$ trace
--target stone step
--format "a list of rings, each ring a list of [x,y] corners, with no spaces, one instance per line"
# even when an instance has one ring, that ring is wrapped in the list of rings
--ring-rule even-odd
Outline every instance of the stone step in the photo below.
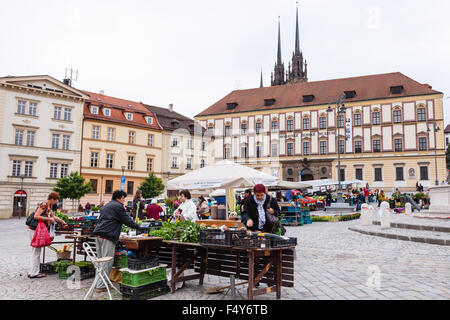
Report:
[[[450,234],[445,232],[439,235],[435,233],[437,232],[409,229],[394,228],[382,230],[379,226],[374,225],[370,226],[355,226],[347,228],[352,231],[367,235],[382,237],[390,239],[408,241],[439,245],[450,246]]]
[[[430,225],[412,224],[406,223],[390,222],[391,228],[409,229],[416,230],[428,231],[437,232],[443,232],[450,233],[450,227],[440,226],[434,225]],[[381,225],[380,221],[373,221],[374,226],[375,225]]]

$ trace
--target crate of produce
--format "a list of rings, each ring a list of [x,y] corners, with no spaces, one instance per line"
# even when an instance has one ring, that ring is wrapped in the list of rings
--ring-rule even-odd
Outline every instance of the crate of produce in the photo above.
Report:
[[[221,229],[200,229],[200,244],[204,245],[225,246],[233,246],[235,241],[245,237],[247,232],[244,230],[234,230],[230,229],[222,231]]]
[[[236,247],[251,248],[270,248],[271,246],[271,239],[267,237],[264,235],[252,234],[254,235],[246,235],[246,236],[236,240],[233,245]]]
[[[140,271],[131,270],[127,268],[128,269],[122,269],[122,284],[127,286],[134,287],[138,287],[162,281],[167,279],[166,271],[166,267],[160,266],[153,268]]]
[[[114,262],[113,267],[118,268],[127,268],[128,266],[128,256],[125,254],[119,255],[121,254],[116,254],[114,257]]]
[[[274,248],[284,247],[295,246],[297,245],[297,238],[293,237],[271,237],[271,247]]]
[[[163,280],[155,283],[139,287],[132,287],[121,284],[120,287],[120,291],[122,294],[122,300],[147,300],[157,296],[161,296],[170,292],[170,288],[167,284],[167,280]]]
[[[157,267],[159,264],[159,260],[158,256],[153,255],[149,255],[142,258],[128,258],[128,268],[132,270],[140,270],[152,268]]]
[[[161,229],[162,225],[162,223],[161,221],[151,220],[144,220],[140,225],[140,230],[137,230],[137,235],[144,234],[148,234],[152,231]]]
[[[40,266],[40,273],[51,275],[52,274],[57,274],[58,272],[56,270],[54,265],[52,265],[58,261],[51,261],[53,262],[41,263]]]
[[[79,276],[80,276],[80,280],[83,280],[95,277],[95,269],[92,263],[93,262],[85,261],[75,262],[75,267],[78,267],[80,271]],[[58,274],[60,279],[67,279],[75,273],[75,269],[74,269],[69,273],[67,269],[68,269],[68,267],[72,265],[72,261],[68,261],[68,264],[64,263],[63,264],[59,264],[58,269]]]

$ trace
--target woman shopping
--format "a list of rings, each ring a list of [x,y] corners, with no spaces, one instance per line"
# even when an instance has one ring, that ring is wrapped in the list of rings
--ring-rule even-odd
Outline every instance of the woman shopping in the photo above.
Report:
[[[197,213],[197,209],[195,205],[191,199],[191,195],[189,191],[187,190],[183,190],[179,192],[181,193],[179,198],[181,202],[180,206],[175,210],[174,214],[175,218],[182,220],[189,220],[192,222],[194,222],[198,220]]]
[[[206,219],[209,213],[209,207],[207,202],[203,196],[198,196],[197,214],[200,219]]]

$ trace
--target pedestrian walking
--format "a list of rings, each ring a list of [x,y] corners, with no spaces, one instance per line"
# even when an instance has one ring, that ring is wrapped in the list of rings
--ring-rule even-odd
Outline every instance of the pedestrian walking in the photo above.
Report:
[[[91,205],[88,201],[87,204],[85,206],[85,214],[88,215],[90,214]]]

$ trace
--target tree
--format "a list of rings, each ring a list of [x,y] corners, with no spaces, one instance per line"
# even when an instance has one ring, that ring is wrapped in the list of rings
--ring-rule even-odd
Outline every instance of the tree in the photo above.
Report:
[[[144,180],[139,188],[142,192],[143,198],[151,198],[155,197],[159,195],[164,191],[165,187],[161,179],[157,177],[152,173],[150,173],[148,177]]]
[[[72,199],[72,205],[74,205],[74,201],[78,200],[88,193],[92,191],[92,186],[90,182],[86,183],[84,178],[79,175],[77,171],[69,173],[71,175],[58,179],[56,186],[52,189],[59,194],[62,199]]]

